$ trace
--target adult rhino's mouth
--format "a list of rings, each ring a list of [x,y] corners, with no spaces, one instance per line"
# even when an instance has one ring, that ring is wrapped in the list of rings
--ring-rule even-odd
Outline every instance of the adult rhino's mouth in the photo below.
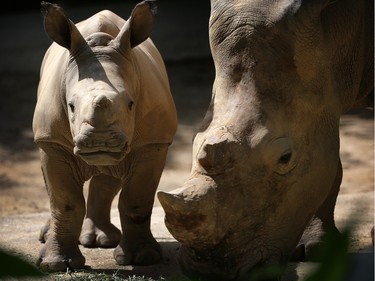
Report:
[[[247,280],[242,278],[249,272],[249,266],[236,260],[236,257],[230,257],[216,252],[221,250],[217,248],[201,251],[182,245],[179,251],[178,258],[178,262],[183,272],[188,276],[199,279],[204,278],[202,280],[215,281]]]
[[[184,274],[194,279],[201,279],[211,281],[254,280],[279,280],[285,271],[286,260],[284,260],[277,255],[268,257],[267,258],[260,256],[256,250],[245,249],[243,248],[236,255],[230,254],[231,248],[223,248],[219,245],[215,248],[199,250],[182,245],[178,254],[178,262]]]

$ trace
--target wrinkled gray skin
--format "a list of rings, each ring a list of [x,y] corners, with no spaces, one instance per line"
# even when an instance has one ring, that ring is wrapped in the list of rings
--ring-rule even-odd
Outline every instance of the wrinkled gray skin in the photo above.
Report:
[[[356,106],[367,106],[373,98],[368,96],[373,89],[373,0],[356,1],[352,0],[332,1],[328,0],[226,1],[212,0],[209,27],[210,43],[216,71],[211,104],[200,130],[194,139],[193,152],[193,164],[190,178],[181,189],[170,194],[159,192],[158,197],[166,213],[165,221],[168,228],[175,238],[183,244],[178,258],[182,268],[189,273],[208,277],[214,280],[243,279],[253,267],[261,265],[283,264],[292,257],[296,259],[309,259],[328,231],[338,231],[335,226],[333,212],[342,177],[342,169],[339,156],[339,120],[342,113]]]
[[[34,114],[33,129],[36,142],[40,149],[42,170],[50,199],[51,219],[42,230],[40,239],[46,242],[40,253],[38,264],[44,271],[62,271],[84,267],[85,259],[78,248],[78,242],[87,247],[115,247],[114,258],[119,265],[136,264],[144,265],[158,263],[162,250],[150,232],[150,219],[155,193],[165,162],[168,146],[172,141],[177,125],[176,113],[163,60],[149,37],[153,24],[153,7],[149,1],[138,3],[127,22],[110,11],[102,11],[76,25],[70,21],[59,6],[42,2],[45,12],[45,28],[49,37],[55,41],[47,51],[42,64],[37,103]],[[110,221],[110,211],[112,200],[121,189],[119,204],[122,233]],[[83,183],[91,178],[86,212],[83,192]]]

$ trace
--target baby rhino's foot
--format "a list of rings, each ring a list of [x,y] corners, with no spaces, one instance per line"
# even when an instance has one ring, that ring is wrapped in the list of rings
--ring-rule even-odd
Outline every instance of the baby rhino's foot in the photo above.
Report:
[[[85,264],[85,259],[79,250],[78,245],[69,247],[60,245],[55,241],[51,241],[54,239],[49,238],[44,246],[41,251],[38,259],[37,264],[42,271],[49,272],[66,272],[68,268],[69,270],[78,269],[82,269]]]
[[[100,225],[100,227],[94,224],[93,220],[86,218],[84,222],[79,240],[81,244],[85,247],[91,248],[95,247],[112,248],[116,247],[119,243],[121,238],[121,231],[112,224],[111,223]]]
[[[160,262],[162,254],[160,246],[154,238],[152,240],[142,241],[132,241],[122,242],[118,245],[114,251],[114,257],[118,265],[151,265]]]

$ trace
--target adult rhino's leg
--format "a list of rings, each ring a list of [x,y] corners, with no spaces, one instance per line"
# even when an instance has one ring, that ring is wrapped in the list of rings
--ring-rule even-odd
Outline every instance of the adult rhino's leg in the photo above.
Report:
[[[85,212],[85,203],[82,190],[83,186],[83,182],[76,166],[72,155],[63,148],[57,145],[52,144],[48,144],[40,149],[42,169],[50,200],[51,213],[50,226],[46,242],[41,250],[39,255],[38,264],[43,271],[55,272],[58,271],[65,271],[69,268],[81,268],[85,265],[85,260],[78,247],[78,240]]]
[[[87,213],[84,221],[80,238],[80,243],[86,247],[113,247],[117,246],[121,238],[121,231],[110,222],[110,213],[112,202],[121,187],[121,180],[102,174],[93,177],[90,182],[87,206]]]
[[[334,218],[334,211],[338,194],[339,194],[343,174],[341,160],[339,160],[336,176],[330,192],[328,196],[316,213],[309,225],[305,230],[303,235],[297,247],[292,260],[316,260],[319,249],[324,242],[325,237],[328,233],[333,234],[339,234],[339,232],[335,225]]]
[[[123,235],[120,243],[114,251],[114,256],[118,264],[123,265],[134,264],[143,265],[154,264],[160,261],[161,255],[161,250],[160,246],[154,238],[150,229],[150,222],[155,193],[165,164],[165,160],[168,147],[168,144],[153,144],[142,148],[129,155],[131,163],[129,174],[125,185],[122,189],[119,200],[119,208]]]

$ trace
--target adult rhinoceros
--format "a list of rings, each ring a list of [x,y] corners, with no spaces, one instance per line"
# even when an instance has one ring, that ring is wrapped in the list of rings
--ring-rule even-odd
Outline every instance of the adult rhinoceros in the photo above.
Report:
[[[153,23],[153,6],[151,0],[137,4],[127,22],[110,11],[102,11],[76,25],[70,21],[59,6],[48,3],[42,3],[45,10],[45,29],[50,38],[55,41],[47,51],[43,61],[33,124],[35,140],[40,149],[42,169],[51,203],[51,217],[48,235],[45,228],[42,234],[47,240],[40,254],[39,266],[46,271],[64,271],[68,268],[82,268],[86,262],[78,247],[79,235],[81,244],[90,247],[98,246],[103,247],[117,246],[114,256],[118,264],[149,264],[158,262],[162,253],[150,230],[150,218],[156,189],[164,166],[167,150],[176,130],[176,111],[170,92],[168,79],[162,58],[149,37]],[[113,198],[120,189],[119,208],[123,234],[110,222],[110,209]],[[82,189],[84,181],[90,180],[87,214],[81,235],[81,229],[85,214],[85,202]]]
[[[216,71],[212,101],[202,127],[194,139],[192,172],[182,189],[171,194],[159,192],[158,196],[166,213],[166,225],[175,238],[182,243],[178,261],[186,271],[208,276],[215,280],[240,279],[255,265],[281,263],[288,261],[297,245],[300,253],[307,259],[329,230],[336,231],[333,213],[342,177],[342,168],[339,156],[339,120],[342,113],[355,106],[365,105],[373,99],[368,97],[373,88],[373,0],[351,0],[333,1],[329,0],[225,1],[211,0],[211,15],[209,23],[210,43]]]

